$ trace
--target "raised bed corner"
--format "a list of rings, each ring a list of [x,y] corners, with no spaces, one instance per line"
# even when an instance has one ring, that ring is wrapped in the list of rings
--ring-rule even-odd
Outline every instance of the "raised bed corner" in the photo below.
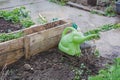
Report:
[[[34,55],[43,51],[45,51],[56,46],[57,46],[58,43],[60,39],[62,32],[65,27],[71,26],[71,23],[66,22],[62,20],[58,20],[60,21],[54,21],[56,22],[49,23],[45,25],[40,25],[46,28],[44,29],[46,30],[36,32],[32,34],[28,35],[26,35],[25,40],[25,54],[26,52],[25,56],[27,60],[28,59],[33,55]]]

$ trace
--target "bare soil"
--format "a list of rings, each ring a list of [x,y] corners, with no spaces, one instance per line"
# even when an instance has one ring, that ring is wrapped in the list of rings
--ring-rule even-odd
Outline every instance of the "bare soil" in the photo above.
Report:
[[[18,30],[22,29],[22,25],[18,24],[20,23],[16,24],[12,23],[11,21],[7,21],[3,18],[0,18],[0,33],[7,33]]]
[[[67,22],[65,22],[61,20],[59,21],[55,21],[53,25],[53,23],[49,23],[43,26],[44,27],[46,28],[44,29],[49,29],[57,26],[65,24]]]
[[[99,69],[103,68],[103,64],[107,63],[106,62],[106,59],[102,57],[97,58],[97,57],[92,56],[88,58],[87,55],[84,55],[79,58],[77,57],[73,57],[66,55],[60,51],[56,48],[54,48],[42,53],[38,54],[35,56],[31,57],[31,59],[30,60],[26,60],[22,59],[17,62],[16,63],[11,65],[4,71],[6,75],[4,79],[5,80],[74,80],[75,76],[79,76],[82,78],[79,80],[85,79],[83,80],[88,80],[88,75],[94,75],[98,73]],[[29,64],[31,68],[34,68],[31,70],[29,70],[25,68],[25,64]],[[77,74],[76,75],[77,71],[81,71],[82,69],[83,73],[81,74]],[[81,64],[84,64],[85,66],[86,67],[81,67]]]

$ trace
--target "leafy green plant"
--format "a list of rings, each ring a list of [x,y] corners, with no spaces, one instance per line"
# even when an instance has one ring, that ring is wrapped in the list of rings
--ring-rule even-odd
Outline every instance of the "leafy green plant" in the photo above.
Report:
[[[115,65],[114,63],[111,67],[110,65],[107,69],[104,69],[100,70],[98,75],[94,76],[90,76],[89,79],[90,80],[120,80],[120,58],[117,58],[113,61],[115,61]]]
[[[17,24],[15,23],[20,23],[23,27],[24,28],[25,28],[29,27],[35,23],[32,21],[30,16],[29,15],[29,11],[27,11],[25,7],[19,7],[21,8],[16,8],[12,10],[1,10],[0,13],[0,18],[3,18],[8,21],[12,21],[10,22]],[[12,33],[8,34],[4,33],[0,34],[0,42],[8,41],[9,40],[18,38],[22,36],[22,32],[17,32],[19,33]]]
[[[79,69],[78,67],[74,67],[73,70],[75,74],[74,79],[72,80],[81,80],[85,77],[82,76],[85,76],[87,73],[87,75],[91,74],[91,70],[87,68],[87,66],[83,63],[81,63]]]
[[[14,23],[19,23],[24,27],[29,27],[35,23],[31,20],[31,19],[29,15],[29,11],[27,11],[25,7],[19,7],[21,8],[16,8],[10,11],[11,10],[1,10],[0,13],[0,17],[4,18],[5,20],[10,21]]]
[[[12,33],[8,34],[4,33],[0,34],[0,42],[4,42],[12,39],[16,39],[24,35],[23,34],[22,32],[18,32],[16,33]]]
[[[100,57],[100,55],[99,50],[96,49],[94,54],[96,57]]]
[[[109,6],[105,9],[105,15],[111,17],[116,15],[113,5],[112,7],[111,5]]]
[[[34,23],[31,19],[27,18],[23,19],[19,22],[21,23],[23,27],[27,28],[34,24]]]
[[[91,30],[84,33],[84,35],[94,34],[98,34],[99,36],[99,32],[102,32],[107,31],[112,29],[116,29],[120,28],[120,23],[116,23],[118,24],[107,24],[100,27],[96,29]],[[97,39],[101,37],[97,36],[96,39],[97,37]]]
[[[73,70],[75,73],[74,79],[72,80],[80,80],[81,78],[82,73],[83,75],[83,70],[82,69],[74,68],[74,70]]]

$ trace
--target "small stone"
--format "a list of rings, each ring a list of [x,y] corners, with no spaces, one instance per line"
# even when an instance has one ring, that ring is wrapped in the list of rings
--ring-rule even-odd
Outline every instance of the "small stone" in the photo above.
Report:
[[[82,49],[90,49],[91,48],[91,44],[90,43],[86,43],[86,42],[80,45],[81,50]]]
[[[33,70],[33,68],[29,65],[31,64],[24,64],[25,71],[26,70]]]

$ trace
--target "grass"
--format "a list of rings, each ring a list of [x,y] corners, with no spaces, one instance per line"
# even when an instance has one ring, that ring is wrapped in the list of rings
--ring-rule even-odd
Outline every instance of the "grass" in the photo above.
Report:
[[[97,34],[99,35],[100,32],[103,32],[108,31],[113,29],[117,29],[120,28],[120,23],[116,23],[118,24],[107,24],[95,29],[85,32],[84,35]],[[100,38],[100,36],[99,36],[95,38]]]
[[[120,80],[120,58],[116,58],[114,61],[114,64],[111,66],[110,64],[107,69],[104,69],[100,70],[98,75],[94,76],[90,76],[88,80]]]
[[[48,0],[51,2],[57,3],[58,4],[64,6],[68,0]]]
[[[89,79],[87,80],[120,80],[120,58],[116,58],[114,61],[114,64],[113,65],[109,65],[108,64],[107,69],[104,69],[100,70],[98,75],[94,76],[89,76]],[[116,24],[110,24],[104,25],[96,29],[91,30],[83,34],[86,34],[84,35],[95,34],[99,34],[99,32],[103,32],[108,31],[114,29],[120,29],[120,23]],[[99,52],[100,51],[96,50],[95,55],[99,57]]]
[[[111,17],[116,16],[116,13],[113,6],[109,5],[111,6],[108,6],[105,10],[105,16]]]
[[[0,34],[0,43],[3,42],[14,39],[16,39],[23,36],[23,33],[21,32],[17,32],[18,33],[5,34],[7,33]]]

